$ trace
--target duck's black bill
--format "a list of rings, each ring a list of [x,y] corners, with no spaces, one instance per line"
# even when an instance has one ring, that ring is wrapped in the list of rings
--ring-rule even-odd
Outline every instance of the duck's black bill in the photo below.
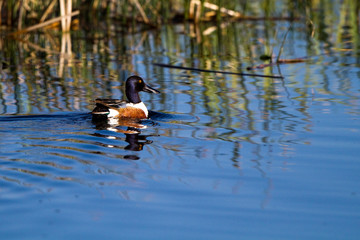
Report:
[[[156,93],[161,93],[159,91],[147,85],[145,85],[145,87],[143,89],[144,92],[153,93],[158,94]]]

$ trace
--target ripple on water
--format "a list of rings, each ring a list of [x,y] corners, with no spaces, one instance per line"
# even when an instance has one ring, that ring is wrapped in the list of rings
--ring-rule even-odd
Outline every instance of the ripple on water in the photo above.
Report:
[[[14,116],[0,116],[0,133],[7,142],[0,142],[3,157],[1,168],[3,178],[12,179],[25,185],[31,185],[35,179],[46,179],[46,181],[66,181],[85,184],[105,184],[107,177],[111,183],[112,175],[118,175],[124,177],[124,182],[129,178],[127,170],[131,172],[136,170],[131,170],[134,166],[133,160],[138,160],[145,155],[153,155],[157,153],[139,154],[145,147],[153,143],[152,139],[158,137],[158,131],[156,127],[169,120],[177,122],[195,120],[188,116],[151,112],[151,119],[140,122],[145,128],[137,133],[123,134],[127,126],[100,127],[92,122],[90,114],[61,114]]]

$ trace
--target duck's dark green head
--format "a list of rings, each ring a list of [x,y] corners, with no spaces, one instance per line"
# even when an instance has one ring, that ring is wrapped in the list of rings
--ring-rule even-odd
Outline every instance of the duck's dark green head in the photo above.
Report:
[[[141,91],[147,92],[150,93],[160,93],[159,91],[153,88],[146,84],[142,78],[138,76],[130,76],[126,81],[126,95],[128,99],[131,103],[139,103],[142,101],[141,100],[138,93]]]

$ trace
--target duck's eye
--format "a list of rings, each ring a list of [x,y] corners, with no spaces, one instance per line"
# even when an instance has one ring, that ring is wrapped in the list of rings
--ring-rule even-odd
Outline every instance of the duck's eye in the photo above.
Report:
[[[139,80],[139,83],[142,83],[142,80]]]

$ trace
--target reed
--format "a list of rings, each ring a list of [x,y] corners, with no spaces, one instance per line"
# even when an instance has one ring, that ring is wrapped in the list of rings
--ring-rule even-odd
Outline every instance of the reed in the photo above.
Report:
[[[75,11],[79,10],[81,16],[85,16],[91,21],[96,22],[109,21],[120,22],[125,26],[140,25],[154,27],[160,26],[160,24],[170,22],[181,19],[184,21],[192,21],[198,23],[206,21],[211,21],[221,23],[245,19],[256,20],[267,20],[271,21],[284,20],[288,21],[308,19],[315,27],[320,20],[319,17],[332,17],[334,11],[333,7],[335,4],[331,1],[322,4],[318,1],[283,1],[280,9],[274,1],[265,0],[261,1],[205,0],[121,0],[46,0],[39,1],[31,0],[0,0],[0,25],[13,28],[20,30],[45,21],[59,17],[61,17],[61,26],[62,31],[70,31],[71,25],[71,14]],[[359,0],[344,0],[341,4],[347,10],[346,6],[351,6],[351,19],[359,19]],[[360,20],[355,20],[354,23],[358,22]]]
[[[47,19],[62,16],[68,16],[61,20],[62,31],[69,31],[71,19],[70,15],[73,9],[80,10],[82,15],[90,15],[92,20],[99,22],[105,19],[120,19],[123,24],[131,25],[133,21],[140,22],[145,24],[154,26],[160,23],[170,22],[180,17],[185,20],[191,19],[196,22],[217,20],[218,22],[223,21],[228,18],[238,18],[242,16],[240,12],[234,9],[241,9],[241,3],[224,0],[163,0],[159,1],[155,0],[125,0],[121,1],[111,0],[106,0],[102,1],[96,0],[44,0],[40,1],[26,0],[0,0],[0,24],[10,27],[17,26],[20,31],[23,27],[29,27],[29,24],[35,24],[43,22]]]

